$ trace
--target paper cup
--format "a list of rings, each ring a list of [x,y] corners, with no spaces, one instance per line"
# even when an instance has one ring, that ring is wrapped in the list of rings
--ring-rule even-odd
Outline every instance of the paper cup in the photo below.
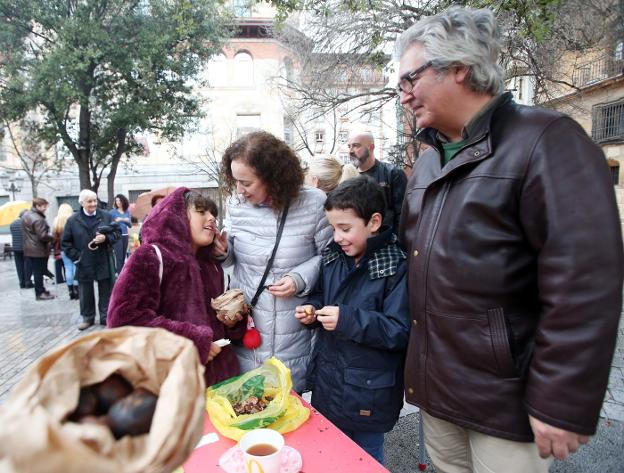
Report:
[[[280,473],[281,457],[284,444],[284,437],[278,432],[271,429],[255,429],[245,434],[240,440],[239,445],[244,454],[245,462],[245,471],[249,473]]]

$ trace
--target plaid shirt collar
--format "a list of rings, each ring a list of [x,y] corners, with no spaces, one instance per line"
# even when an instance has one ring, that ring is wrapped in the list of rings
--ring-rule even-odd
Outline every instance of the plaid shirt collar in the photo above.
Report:
[[[369,238],[366,251],[362,259],[367,262],[369,276],[371,280],[377,279],[394,275],[397,271],[399,263],[406,258],[406,254],[398,245],[396,235],[388,229],[373,237]],[[334,241],[322,251],[322,264],[326,265],[339,258],[348,258],[336,243]]]

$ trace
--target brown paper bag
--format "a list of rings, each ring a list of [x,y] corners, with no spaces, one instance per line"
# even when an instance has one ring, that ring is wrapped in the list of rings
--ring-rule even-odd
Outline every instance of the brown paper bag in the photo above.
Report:
[[[216,298],[210,300],[212,308],[216,310],[219,315],[222,315],[230,320],[236,320],[236,314],[245,312],[245,298],[242,289],[231,289]]]
[[[13,389],[7,402],[0,407],[0,471],[15,473],[105,473],[145,473],[158,472],[169,473],[186,460],[202,435],[205,402],[204,395],[205,389],[203,371],[196,348],[190,340],[161,329],[138,327],[124,327],[90,334],[80,338],[40,358]],[[159,395],[149,434],[138,436],[126,436],[116,441],[106,426],[73,423],[64,421],[77,405],[80,387],[100,382],[116,371],[133,384],[134,388],[143,387]]]

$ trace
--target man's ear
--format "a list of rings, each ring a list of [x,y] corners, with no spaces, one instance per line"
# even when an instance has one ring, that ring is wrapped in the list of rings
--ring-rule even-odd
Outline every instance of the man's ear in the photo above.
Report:
[[[375,212],[371,217],[368,223],[368,225],[370,229],[373,233],[378,231],[382,224],[383,220],[382,216],[379,212]]]
[[[456,83],[462,83],[462,84],[467,82],[470,74],[470,68],[467,66],[461,65],[463,66],[458,66],[454,68],[454,75]]]

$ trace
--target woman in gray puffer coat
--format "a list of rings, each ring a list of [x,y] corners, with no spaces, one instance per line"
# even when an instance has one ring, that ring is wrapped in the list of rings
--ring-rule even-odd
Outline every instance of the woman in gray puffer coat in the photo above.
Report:
[[[261,345],[253,351],[238,345],[236,349],[242,373],[254,368],[273,355],[290,367],[294,390],[301,392],[305,386],[305,375],[315,339],[315,331],[300,324],[294,315],[296,305],[302,304],[306,295],[313,289],[319,273],[321,251],[331,239],[332,231],[323,211],[325,195],[322,191],[303,185],[304,175],[299,160],[286,143],[266,132],[254,132],[242,137],[231,145],[223,155],[222,166],[226,190],[236,194],[229,199],[225,231],[215,241],[215,254],[222,259],[224,267],[234,265],[231,287],[244,290],[246,301],[250,303],[257,290],[275,244],[279,225],[284,209],[288,208],[287,217],[275,257],[261,294],[253,310],[253,319],[261,337]]]

